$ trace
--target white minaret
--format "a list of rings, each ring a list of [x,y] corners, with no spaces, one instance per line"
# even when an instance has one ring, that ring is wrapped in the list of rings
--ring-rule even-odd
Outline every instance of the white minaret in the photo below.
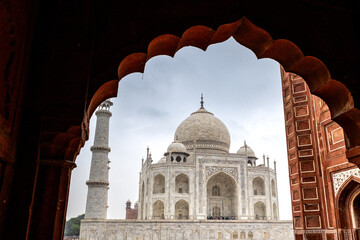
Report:
[[[108,154],[110,151],[110,147],[108,146],[109,132],[109,120],[112,115],[109,108],[114,104],[109,100],[107,100],[101,103],[96,112],[97,119],[96,126],[94,142],[93,146],[89,149],[92,151],[92,157],[90,173],[89,179],[86,183],[88,186],[88,191],[85,215],[87,219],[91,218],[106,219],[107,215],[107,204],[108,198],[109,180],[108,182],[109,164]]]

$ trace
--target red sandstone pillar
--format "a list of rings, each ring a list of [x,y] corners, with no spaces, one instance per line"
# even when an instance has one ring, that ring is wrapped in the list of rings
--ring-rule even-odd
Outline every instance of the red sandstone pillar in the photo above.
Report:
[[[43,239],[62,240],[63,236],[66,210],[67,208],[68,195],[70,183],[71,171],[76,166],[74,162],[63,160],[64,161],[56,160],[41,160],[38,171],[35,190],[33,200],[33,205],[31,218],[29,222],[27,233],[27,239]]]
[[[319,157],[319,148],[317,140],[316,121],[313,107],[312,96],[304,80],[300,77],[294,74],[288,73],[284,73],[282,84],[283,84],[283,95],[285,118],[289,171],[291,194],[293,221],[296,240],[310,240],[335,239],[333,234],[329,234],[326,238],[328,226],[326,205],[324,201],[323,179],[321,164]]]

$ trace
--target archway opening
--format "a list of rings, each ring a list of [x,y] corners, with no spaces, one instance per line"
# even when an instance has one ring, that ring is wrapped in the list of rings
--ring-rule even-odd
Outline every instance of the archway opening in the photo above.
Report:
[[[355,230],[356,228],[358,235],[358,237],[360,237],[359,233],[360,229],[360,192],[358,192],[352,203],[352,213],[351,211],[353,222],[353,226]]]
[[[237,185],[234,179],[227,174],[221,172],[216,174],[209,179],[207,183],[207,211],[208,219],[224,219],[231,220],[236,219],[238,215],[237,205]]]
[[[153,214],[152,218],[155,219],[164,219],[164,203],[162,201],[158,200],[153,203]]]
[[[360,178],[352,176],[345,181],[339,190],[336,200],[337,200],[337,219],[339,226],[341,229],[340,235],[344,239],[350,238],[351,239],[360,239],[360,227],[359,223],[360,215]]]
[[[175,205],[175,219],[189,219],[189,203],[184,200],[179,200]]]
[[[258,202],[254,205],[254,216],[256,220],[264,220],[268,219],[266,217],[266,207],[264,203],[260,201]]]

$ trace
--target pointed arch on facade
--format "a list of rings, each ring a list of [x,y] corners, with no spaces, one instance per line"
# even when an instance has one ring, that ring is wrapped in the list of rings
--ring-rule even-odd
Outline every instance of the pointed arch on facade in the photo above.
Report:
[[[254,214],[255,220],[265,220],[267,219],[266,214],[266,205],[261,201],[259,201],[254,204]]]
[[[153,194],[160,194],[165,193],[165,179],[164,175],[163,175],[159,173],[159,174],[156,175],[153,180]]]
[[[153,204],[152,210],[153,210],[152,218],[155,219],[164,219],[164,205],[163,201],[159,200],[156,200]]]
[[[188,175],[184,173],[181,173],[177,175],[175,179],[175,192],[178,193],[189,193],[189,177]]]
[[[266,194],[265,187],[265,182],[263,178],[261,177],[255,177],[252,182],[253,188],[253,195],[264,195]]]
[[[206,185],[207,193],[207,213],[208,219],[218,218],[221,217],[227,219],[236,219],[238,215],[238,210],[237,206],[238,206],[237,198],[238,192],[237,194],[238,189],[237,184],[233,177],[226,173],[220,171],[213,175],[209,178]]]
[[[189,219],[189,204],[186,200],[182,199],[175,203],[175,219]]]
[[[336,209],[337,209],[336,213],[336,217],[338,224],[340,230],[341,228],[341,234],[344,239],[350,234],[352,235],[353,239],[358,239],[354,236],[359,236],[360,234],[360,178],[355,176],[350,176],[341,186],[335,199]]]

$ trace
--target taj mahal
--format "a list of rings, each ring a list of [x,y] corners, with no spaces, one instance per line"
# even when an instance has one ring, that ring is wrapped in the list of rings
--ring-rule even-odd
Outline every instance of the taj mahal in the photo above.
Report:
[[[154,161],[148,148],[146,157],[142,162],[142,166],[139,179],[139,197],[134,209],[126,209],[136,213],[134,219],[106,219],[107,203],[109,162],[108,155],[110,148],[108,144],[110,109],[112,103],[108,100],[102,103],[96,112],[97,120],[94,143],[91,148],[92,154],[92,160],[89,180],[87,181],[88,191],[85,218],[81,223],[80,240],[108,239],[115,240],[192,240],[235,239],[263,239],[290,240],[294,239],[292,221],[279,220],[279,209],[277,183],[276,162],[274,161],[271,168],[269,158],[263,155],[259,160],[252,148],[245,143],[234,153],[229,152],[231,140],[229,131],[223,122],[212,113],[205,109],[203,100],[201,96],[200,108],[182,121],[175,131],[174,140],[167,148],[162,159]]]

